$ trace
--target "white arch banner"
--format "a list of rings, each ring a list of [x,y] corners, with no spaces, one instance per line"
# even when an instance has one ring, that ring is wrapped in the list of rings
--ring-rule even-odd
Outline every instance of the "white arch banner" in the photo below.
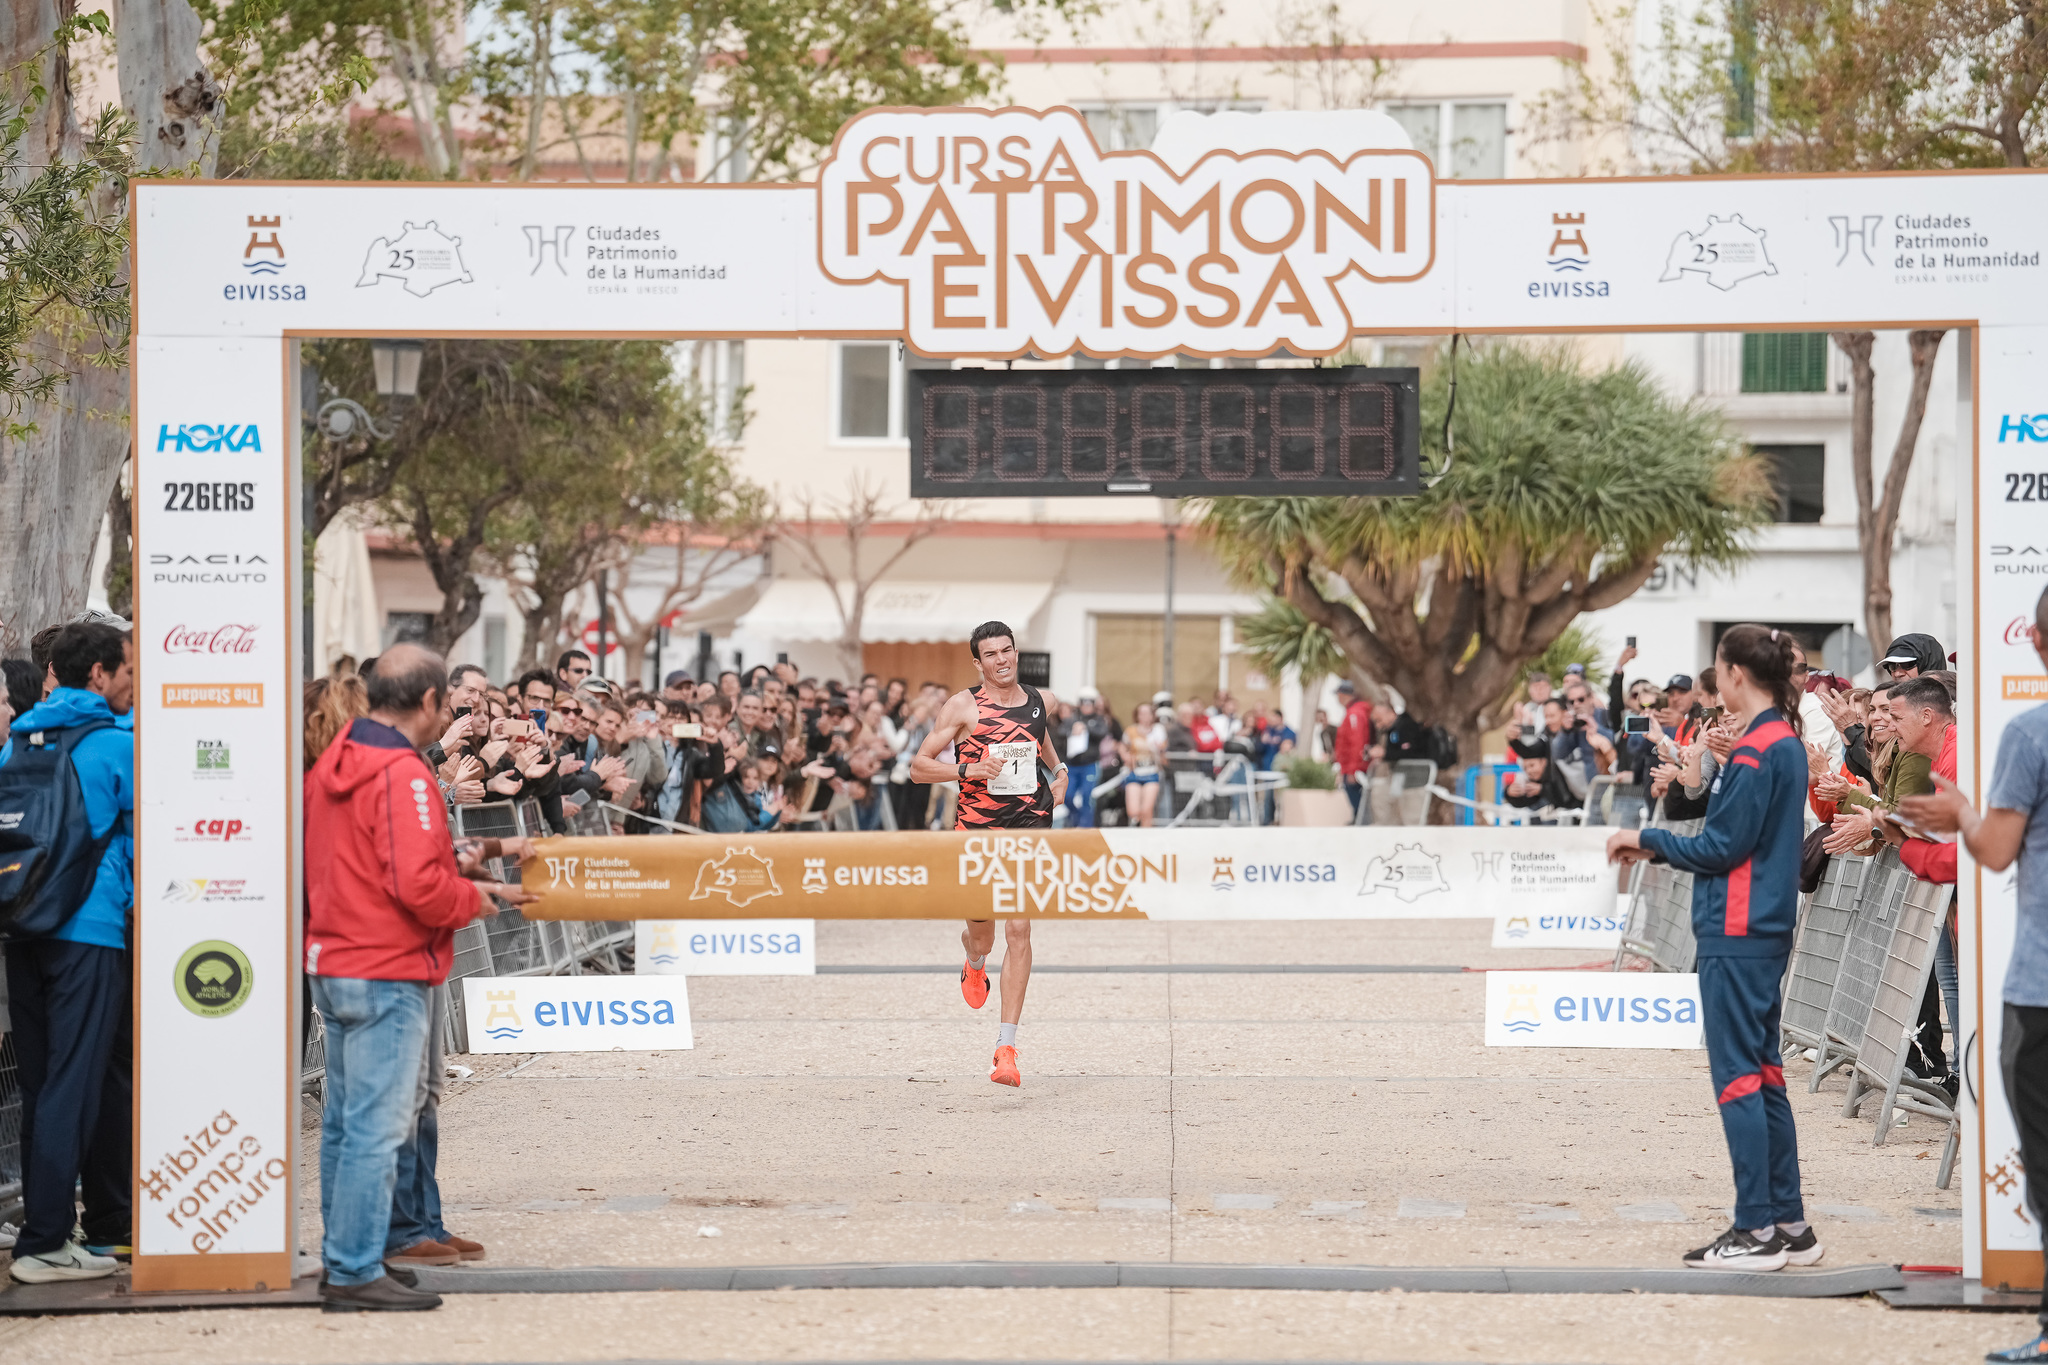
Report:
[[[133,187],[137,610],[140,624],[137,873],[137,1289],[238,1288],[289,1283],[293,1239],[289,1169],[297,1119],[298,746],[301,596],[295,338],[313,336],[901,337],[929,356],[1264,354],[1336,355],[1359,333],[1538,332],[1940,326],[1958,328],[1977,439],[1960,457],[1958,579],[1969,585],[1963,782],[1977,791],[2006,719],[2048,695],[2026,642],[2006,625],[2030,614],[2048,565],[2037,505],[2048,497],[2048,400],[2037,387],[2048,348],[2048,275],[2041,268],[2048,182],[2035,173],[1489,182],[1438,181],[1415,153],[1343,143],[1355,122],[1333,120],[1328,152],[1293,153],[1242,143],[1193,156],[1183,176],[1147,152],[1102,153],[1072,110],[874,110],[844,127],[816,186],[584,186],[137,181]],[[1989,1283],[2039,1283],[2038,1234],[2020,1210],[2015,1134],[1992,1067],[1965,1143],[1966,1264]],[[2014,919],[2011,884],[1970,874],[1962,885],[1967,1010],[1981,1021],[1974,1060],[1998,1056],[1998,995]]]

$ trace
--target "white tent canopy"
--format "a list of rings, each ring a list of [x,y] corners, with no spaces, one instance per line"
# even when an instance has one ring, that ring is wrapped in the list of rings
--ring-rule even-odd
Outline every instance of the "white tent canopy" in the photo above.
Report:
[[[1021,632],[1044,605],[1052,586],[1049,582],[942,582],[886,581],[869,589],[860,638],[869,644],[967,641],[975,627],[989,620],[1001,620]],[[762,638],[791,642],[836,641],[842,636],[842,616],[827,585],[815,579],[782,578],[770,585],[757,603],[739,622],[740,628]],[[841,584],[840,601],[848,600],[849,589]]]

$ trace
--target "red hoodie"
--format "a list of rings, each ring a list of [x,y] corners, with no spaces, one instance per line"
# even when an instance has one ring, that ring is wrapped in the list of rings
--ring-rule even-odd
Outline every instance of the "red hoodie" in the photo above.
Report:
[[[360,718],[324,754],[305,778],[306,973],[332,977],[443,983],[451,967],[453,930],[479,916],[484,904],[479,887],[459,876],[441,793],[431,768],[400,732],[378,722]]]

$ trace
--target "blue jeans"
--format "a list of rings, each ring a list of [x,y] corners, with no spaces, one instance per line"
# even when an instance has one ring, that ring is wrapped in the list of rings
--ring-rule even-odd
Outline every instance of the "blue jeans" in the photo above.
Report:
[[[326,1025],[326,1094],[322,1122],[321,1172],[322,1254],[330,1284],[368,1284],[385,1273],[382,1260],[391,1223],[398,1150],[415,1131],[420,1080],[426,1057],[430,988],[423,983],[317,976],[310,978],[315,1004]]]
[[[386,1240],[386,1255],[395,1254],[423,1241],[445,1242],[449,1234],[442,1221],[440,1193],[437,1178],[438,1136],[438,1104],[446,1081],[442,1041],[442,1021],[448,1008],[448,985],[433,987],[430,994],[425,1069],[416,1099],[418,1118],[410,1138],[398,1148],[391,1224]]]
[[[1071,766],[1068,770],[1065,803],[1068,813],[1068,826],[1076,828],[1094,827],[1095,821],[1093,790],[1098,781],[1099,764]]]

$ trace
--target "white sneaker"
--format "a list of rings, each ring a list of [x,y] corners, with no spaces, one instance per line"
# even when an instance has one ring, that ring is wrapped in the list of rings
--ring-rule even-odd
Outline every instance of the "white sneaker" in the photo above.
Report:
[[[119,1268],[119,1262],[110,1257],[92,1255],[74,1241],[50,1253],[16,1257],[10,1268],[10,1275],[16,1281],[33,1284],[105,1278],[114,1274]]]
[[[0,1222],[0,1249],[11,1249],[16,1243],[20,1229],[16,1224],[9,1222]]]

